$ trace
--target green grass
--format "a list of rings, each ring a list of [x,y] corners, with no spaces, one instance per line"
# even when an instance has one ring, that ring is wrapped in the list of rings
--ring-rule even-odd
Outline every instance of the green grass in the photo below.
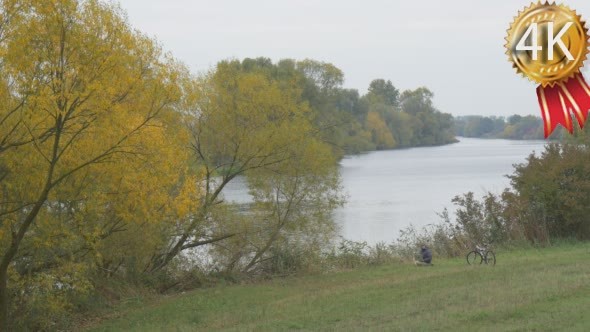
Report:
[[[254,284],[223,286],[199,290],[141,306],[133,305],[122,308],[117,317],[103,320],[100,325],[94,327],[95,331],[205,331],[216,330],[239,331],[314,330],[345,331],[372,330],[402,331],[447,330],[494,331],[511,330],[551,330],[590,331],[590,244],[577,244],[541,249],[531,249],[497,253],[496,267],[478,266],[467,266],[463,259],[437,260],[434,267],[418,267],[408,264],[362,268],[352,271],[273,280]]]

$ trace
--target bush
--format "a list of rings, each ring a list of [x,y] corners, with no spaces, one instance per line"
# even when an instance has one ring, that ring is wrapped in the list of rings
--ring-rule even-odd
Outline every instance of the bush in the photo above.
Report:
[[[368,261],[368,255],[369,249],[366,241],[358,242],[341,238],[341,242],[339,244],[337,248],[333,249],[331,253],[329,253],[328,258],[336,267],[341,268],[354,268],[366,264]]]
[[[70,323],[72,312],[93,292],[93,286],[84,267],[78,264],[65,264],[58,269],[40,273],[22,275],[13,270],[10,271],[11,286],[8,290],[12,305],[9,313],[15,317],[23,317],[12,321],[12,329],[17,331],[26,330],[38,331],[43,330],[52,330]]]

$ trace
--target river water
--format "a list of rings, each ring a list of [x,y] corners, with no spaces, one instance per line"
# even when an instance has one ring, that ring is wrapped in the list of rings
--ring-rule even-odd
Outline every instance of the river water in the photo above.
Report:
[[[527,156],[534,151],[541,152],[546,141],[520,141],[459,138],[459,143],[443,146],[372,152],[355,156],[347,156],[340,163],[343,187],[347,197],[347,203],[335,212],[335,220],[340,226],[341,235],[345,238],[357,241],[366,241],[371,244],[379,242],[390,242],[397,239],[400,230],[410,225],[421,226],[441,221],[437,213],[442,211],[445,207],[453,211],[451,199],[456,195],[472,191],[479,196],[489,191],[499,193],[510,184],[505,175],[512,173],[512,164],[524,162]],[[244,180],[239,178],[223,190],[226,200],[242,203],[248,202],[249,198]]]

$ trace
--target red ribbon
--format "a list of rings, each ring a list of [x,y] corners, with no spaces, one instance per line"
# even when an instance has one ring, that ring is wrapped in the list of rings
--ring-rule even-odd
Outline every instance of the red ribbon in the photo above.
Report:
[[[545,138],[547,138],[560,123],[564,127],[571,133],[573,133],[573,126],[570,112],[574,113],[580,127],[583,128],[590,109],[590,87],[581,74],[577,74],[566,82],[558,82],[552,87],[548,86],[546,87],[538,86],[536,90],[543,117]]]

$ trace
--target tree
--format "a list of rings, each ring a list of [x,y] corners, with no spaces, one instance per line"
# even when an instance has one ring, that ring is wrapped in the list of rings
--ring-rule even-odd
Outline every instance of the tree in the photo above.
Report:
[[[367,95],[369,99],[375,100],[372,102],[378,102],[383,103],[387,105],[397,107],[399,103],[399,91],[395,88],[390,80],[386,81],[383,79],[374,79],[370,84]]]
[[[220,241],[236,235],[233,231],[226,232],[224,228],[217,227],[222,222],[212,219],[214,209],[222,203],[222,191],[229,182],[241,175],[246,175],[251,171],[266,169],[275,165],[293,162],[293,149],[310,137],[315,137],[318,133],[311,122],[309,109],[301,99],[301,91],[297,85],[283,85],[280,81],[272,80],[268,71],[249,68],[245,69],[239,61],[223,61],[218,64],[216,70],[208,75],[204,80],[196,83],[200,92],[189,104],[194,106],[186,112],[185,120],[191,132],[192,138],[191,147],[196,163],[205,172],[201,184],[204,194],[197,204],[198,213],[186,223],[180,224],[172,241],[155,256],[150,269],[155,271],[163,268],[175,257],[184,250]]]
[[[303,73],[310,81],[324,93],[330,93],[340,87],[344,80],[344,74],[340,69],[329,63],[321,62],[309,59],[297,62],[297,69]]]
[[[155,43],[130,28],[119,8],[98,1],[44,0],[34,2],[18,1],[2,1],[1,6],[2,38],[0,45],[1,94],[5,97],[1,105],[3,151],[1,152],[3,173],[0,185],[0,321],[5,331],[9,325],[9,313],[8,276],[12,273],[22,248],[30,240],[49,241],[40,237],[45,226],[57,229],[63,225],[50,223],[64,220],[49,217],[64,206],[55,202],[63,201],[66,184],[83,188],[91,184],[86,176],[101,166],[134,156],[142,158],[142,135],[158,136],[156,126],[165,126],[166,118],[181,95],[176,83],[182,68],[165,58]]]
[[[418,120],[413,117],[407,113],[403,112],[392,112],[388,114],[389,118],[387,122],[390,129],[394,137],[395,143],[396,141],[399,147],[408,147],[417,145],[419,143],[417,133],[414,128],[416,128]]]
[[[391,132],[381,117],[377,112],[372,111],[368,113],[367,120],[367,129],[371,131],[372,135],[372,141],[375,142],[376,146],[378,150],[383,149],[390,149],[395,146],[395,142]]]
[[[294,249],[311,248],[325,249],[330,244],[336,229],[331,216],[334,209],[344,203],[340,191],[339,175],[330,148],[313,137],[301,141],[292,151],[290,162],[273,165],[268,169],[257,169],[247,176],[249,186],[254,202],[246,219],[243,231],[215,250],[215,257],[226,262],[226,270],[238,269],[246,274],[264,268],[267,262],[280,260],[277,255]]]
[[[434,95],[431,91],[424,87],[422,87],[412,91],[408,90],[403,92],[400,98],[400,103],[402,111],[412,116],[413,120],[413,127],[414,135],[416,142],[412,145],[427,145],[448,144],[456,141],[455,136],[454,126],[451,114],[442,113],[436,109],[433,105],[432,99]]]
[[[535,222],[546,231],[549,236],[560,238],[574,237],[579,239],[586,240],[590,238],[590,221],[588,217],[590,210],[585,203],[587,195],[590,194],[590,182],[588,161],[590,153],[586,144],[549,144],[540,156],[532,154],[524,164],[515,165],[515,171],[510,177],[514,195],[513,199],[518,200],[530,215],[536,216]],[[531,234],[531,240],[545,240],[536,238],[539,234]]]
[[[434,94],[429,90],[425,87],[421,87],[414,90],[407,90],[402,93],[400,97],[400,104],[403,111],[409,114],[414,115],[421,113],[431,113],[435,111],[432,101]]]

